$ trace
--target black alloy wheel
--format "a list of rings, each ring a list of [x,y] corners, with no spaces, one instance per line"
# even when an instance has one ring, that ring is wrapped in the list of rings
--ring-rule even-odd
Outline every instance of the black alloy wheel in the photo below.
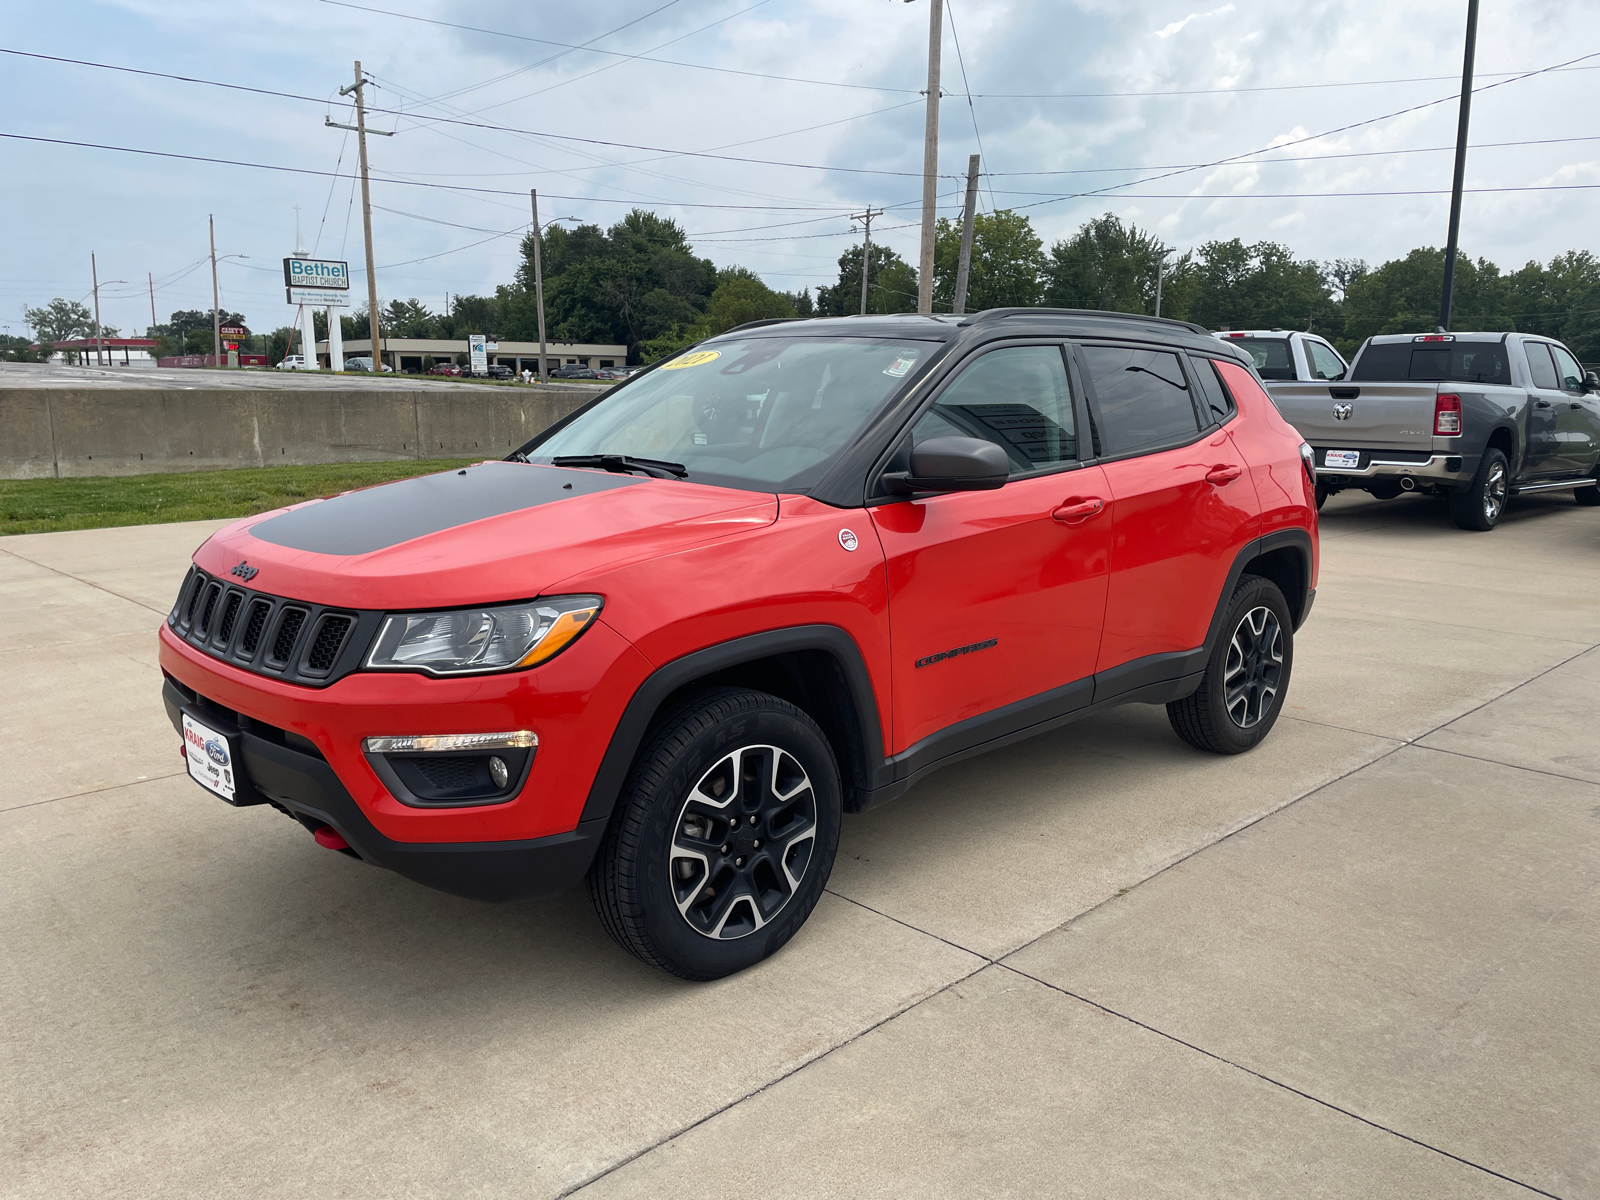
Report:
[[[1216,753],[1235,754],[1251,749],[1267,736],[1281,711],[1291,675],[1293,656],[1293,620],[1279,586],[1265,578],[1246,574],[1240,578],[1233,591],[1199,686],[1192,695],[1166,705],[1173,730],[1190,745]]]
[[[1465,490],[1450,493],[1451,516],[1459,528],[1472,531],[1490,531],[1497,525],[1503,513],[1509,496],[1510,474],[1508,461],[1504,453],[1495,447],[1485,450],[1474,478]]]
[[[661,718],[636,760],[587,883],[602,924],[617,943],[643,961],[688,980],[714,980],[759,962],[783,946],[810,915],[831,872],[841,825],[841,786],[832,749],[816,724],[801,710],[771,694],[723,687],[701,693]]]

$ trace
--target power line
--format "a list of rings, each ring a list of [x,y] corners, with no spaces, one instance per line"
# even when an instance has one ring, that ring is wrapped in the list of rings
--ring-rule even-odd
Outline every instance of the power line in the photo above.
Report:
[[[1084,168],[1068,170],[993,172],[984,173],[989,178],[1032,177],[1110,173],[1125,171],[1175,170],[1199,167],[1205,164],[1170,164],[1121,167]],[[1261,160],[1263,164],[1301,162],[1316,162],[1369,157],[1384,157],[1420,153],[1454,152],[1455,146],[1443,146],[1317,155],[1291,156]],[[1599,141],[1600,136],[1581,136],[1577,137],[1536,139],[1470,144],[1469,149],[1503,148]]]
[[[945,0],[946,11],[949,19],[952,38],[957,54],[959,68],[961,73],[978,151],[984,162],[988,161],[982,142],[976,117],[973,99],[956,28],[951,0]],[[991,209],[997,209],[998,205],[994,202],[994,193],[991,185],[990,190]]]
[[[1114,92],[1054,93],[974,93],[975,98],[994,99],[1086,99],[1153,98],[1202,95],[1219,95],[1377,86],[1426,82],[1451,82],[1459,79],[1456,75],[1352,81],[1339,81],[1301,84]],[[1478,72],[1479,78],[1522,77],[1531,72],[1525,71]],[[1565,71],[1581,71],[1598,70],[1600,66],[1572,66],[1557,69]]]
[[[242,167],[252,169],[325,177],[334,176],[333,172],[313,169],[162,151],[6,132],[0,132],[0,137],[12,140],[104,150],[128,154]],[[826,212],[839,210],[820,205],[805,206],[743,205],[713,204],[664,200],[656,202],[672,207],[742,211],[803,211]],[[521,196],[520,191],[423,182],[378,176],[375,181],[401,186],[420,187],[446,191],[494,195]],[[637,200],[552,194],[550,198],[593,203],[615,203],[638,204]]]

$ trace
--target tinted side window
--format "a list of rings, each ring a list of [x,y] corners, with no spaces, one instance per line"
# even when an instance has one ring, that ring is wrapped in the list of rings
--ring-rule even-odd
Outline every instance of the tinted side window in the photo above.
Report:
[[[1535,388],[1546,390],[1558,390],[1561,385],[1550,357],[1550,350],[1545,344],[1529,342],[1524,344],[1532,381]]]
[[[1562,347],[1553,345],[1548,348],[1554,359],[1561,387],[1570,392],[1579,393],[1583,392],[1583,371],[1574,357]]]
[[[1095,398],[1106,454],[1116,455],[1191,441],[1200,429],[1178,354],[1108,346],[1083,346],[1081,351]]]
[[[1013,475],[1071,462],[1078,458],[1072,400],[1062,352],[1056,345],[1001,348],[984,354],[964,369],[913,427],[913,445],[933,437],[954,436],[976,437],[995,443],[1008,453]]]
[[[1199,387],[1199,405],[1204,419],[1209,413],[1209,422],[1221,423],[1227,420],[1234,411],[1232,399],[1218,376],[1213,360],[1202,357],[1191,357],[1191,377]]]
[[[1346,367],[1331,348],[1320,342],[1307,340],[1305,346],[1309,356],[1313,378],[1321,380],[1333,381],[1342,380],[1346,372]]]

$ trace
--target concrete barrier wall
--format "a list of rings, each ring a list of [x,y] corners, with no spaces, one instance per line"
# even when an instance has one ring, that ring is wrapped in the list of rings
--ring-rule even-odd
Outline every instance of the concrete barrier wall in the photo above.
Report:
[[[96,476],[413,458],[500,457],[593,397],[593,392],[531,388],[258,391],[196,388],[194,389],[0,389],[0,479]]]

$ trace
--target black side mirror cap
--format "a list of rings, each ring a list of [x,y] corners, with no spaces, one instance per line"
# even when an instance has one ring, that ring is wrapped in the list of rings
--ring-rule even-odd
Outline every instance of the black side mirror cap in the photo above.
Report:
[[[1591,370],[1585,373],[1583,380],[1583,384],[1585,392],[1600,392],[1600,375]]]
[[[1009,480],[1011,463],[1004,450],[993,442],[972,437],[941,437],[928,439],[915,446],[911,453],[911,471],[885,473],[884,480],[893,491],[904,494],[915,492],[942,492],[999,489]]]

